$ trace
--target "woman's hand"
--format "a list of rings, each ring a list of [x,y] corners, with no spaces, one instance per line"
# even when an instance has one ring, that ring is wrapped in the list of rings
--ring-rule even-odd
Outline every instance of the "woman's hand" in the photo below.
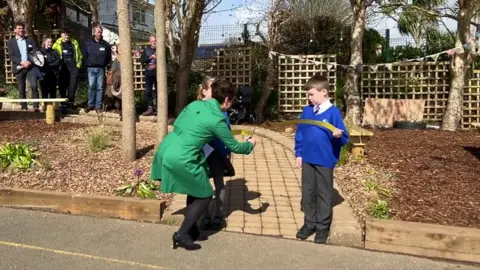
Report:
[[[256,141],[253,137],[249,137],[246,141],[252,143],[255,148],[256,142]]]

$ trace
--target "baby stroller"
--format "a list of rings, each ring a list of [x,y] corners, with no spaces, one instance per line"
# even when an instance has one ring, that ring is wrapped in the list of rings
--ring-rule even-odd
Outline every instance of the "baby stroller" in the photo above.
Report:
[[[238,88],[237,94],[231,108],[230,108],[228,112],[229,118],[231,124],[239,124],[246,123],[255,124],[255,117],[251,112],[252,100],[254,92],[253,88],[247,85],[243,85]]]

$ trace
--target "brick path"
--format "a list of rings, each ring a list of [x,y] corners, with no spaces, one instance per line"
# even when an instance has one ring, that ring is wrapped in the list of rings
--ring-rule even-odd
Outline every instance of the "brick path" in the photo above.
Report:
[[[227,194],[225,209],[228,213],[226,231],[283,237],[288,238],[295,238],[296,232],[303,224],[303,214],[300,209],[301,189],[300,182],[301,170],[295,166],[295,158],[293,152],[293,139],[273,131],[257,127],[254,131],[257,139],[257,144],[252,154],[248,155],[233,155],[233,163],[237,176],[225,178]],[[335,244],[351,246],[362,246],[362,232],[350,206],[343,200],[340,189],[334,184],[335,188],[339,194],[334,207],[333,221],[329,241]],[[186,196],[177,194],[163,216],[166,223],[180,223],[183,219],[183,211],[186,201]],[[146,118],[137,124],[137,128],[155,128],[155,123]],[[234,126],[233,129],[245,129],[252,130],[253,126]],[[77,118],[75,122],[84,122],[84,117]],[[118,124],[118,119],[107,121]]]

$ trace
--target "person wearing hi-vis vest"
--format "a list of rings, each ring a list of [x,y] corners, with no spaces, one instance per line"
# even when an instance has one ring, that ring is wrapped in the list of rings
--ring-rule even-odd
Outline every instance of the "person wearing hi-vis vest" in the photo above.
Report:
[[[88,104],[84,111],[87,113],[91,110],[95,109],[97,113],[101,113],[103,102],[103,87],[105,79],[105,70],[111,59],[111,45],[103,39],[103,29],[101,26],[97,25],[94,30],[94,34],[93,38],[86,41],[84,51],[84,56],[87,68],[89,88],[88,93]]]
[[[78,41],[70,36],[70,31],[64,27],[61,32],[61,37],[56,40],[52,47],[59,54],[62,59],[62,63],[60,67],[59,74],[59,92],[61,98],[68,98],[68,106],[72,109],[74,108],[74,104],[77,87],[77,82],[78,72],[82,65],[82,61],[83,57]]]

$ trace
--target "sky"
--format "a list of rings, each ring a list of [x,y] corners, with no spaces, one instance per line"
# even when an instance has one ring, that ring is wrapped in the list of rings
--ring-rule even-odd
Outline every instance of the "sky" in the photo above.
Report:
[[[215,10],[205,18],[202,27],[200,40],[200,44],[211,43],[221,43],[225,37],[229,35],[236,36],[240,36],[241,28],[242,23],[257,22],[260,18],[264,17],[265,12],[268,8],[270,0],[223,0]],[[402,36],[396,27],[396,23],[393,19],[387,18],[374,20],[369,26],[370,27],[378,30],[383,29],[390,29],[390,35],[392,39],[399,39],[403,38],[408,39],[408,36]],[[445,22],[448,28],[455,31],[456,26],[456,22],[451,20],[446,20]],[[235,25],[239,25],[236,27],[232,27]]]

